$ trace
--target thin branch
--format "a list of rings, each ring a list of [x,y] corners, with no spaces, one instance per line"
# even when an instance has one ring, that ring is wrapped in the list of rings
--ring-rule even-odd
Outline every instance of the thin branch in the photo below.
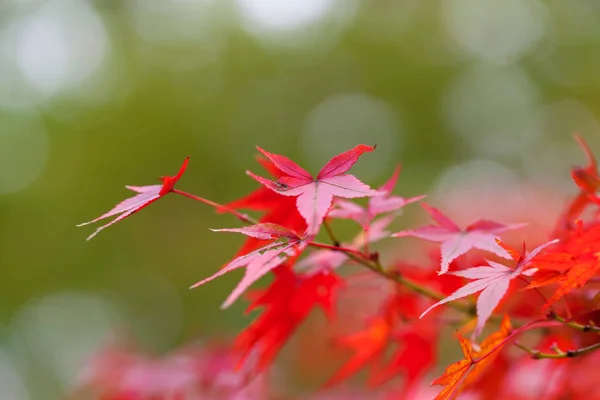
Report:
[[[309,242],[308,245],[314,247],[326,249],[330,250],[343,252],[347,254],[350,253],[357,255],[359,257],[367,259],[368,255],[358,250],[350,248],[337,245],[331,245],[315,242]]]
[[[171,192],[176,193],[211,206],[221,211],[229,213],[235,216],[242,221],[246,223],[253,224],[258,224],[259,222],[246,214],[237,211],[231,208],[221,204],[212,201],[174,188]]]
[[[600,327],[593,325],[586,325],[571,321],[566,320],[566,319],[559,316],[554,313],[549,313],[548,318],[558,321],[564,325],[577,330],[584,332],[595,332],[600,333]]]
[[[594,351],[600,348],[600,342],[589,346],[573,350],[562,351],[554,353],[549,353],[541,352],[538,350],[530,348],[516,341],[514,345],[525,351],[531,355],[532,359],[561,359],[579,357]]]

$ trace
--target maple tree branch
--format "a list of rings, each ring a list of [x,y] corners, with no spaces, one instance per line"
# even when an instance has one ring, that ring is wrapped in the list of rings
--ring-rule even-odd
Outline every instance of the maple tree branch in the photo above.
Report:
[[[548,319],[552,319],[557,321],[568,327],[585,332],[600,332],[600,327],[593,325],[586,325],[571,321],[569,321],[557,315],[553,312],[548,313]]]
[[[212,201],[174,188],[171,192],[179,194],[192,199],[209,205],[221,211],[229,213],[235,216],[242,221],[246,223],[253,224],[258,224],[259,222],[246,214],[237,211],[231,208],[221,204]]]
[[[558,349],[555,353],[551,353],[541,352],[538,350],[530,348],[518,342],[514,342],[515,346],[516,346],[530,354],[532,359],[557,359],[572,358],[584,355],[592,352],[600,348],[600,342],[589,346],[573,350],[562,351]]]
[[[344,252],[348,257],[354,261],[365,266],[383,277],[394,281],[399,284],[404,286],[413,291],[438,301],[442,300],[447,297],[444,294],[419,284],[403,277],[397,272],[390,272],[383,268],[377,257],[373,262],[365,253],[360,253],[360,257],[352,253]],[[460,311],[470,315],[476,315],[476,308],[472,305],[467,305],[463,303],[449,302],[447,305]],[[327,220],[324,220],[323,224],[328,234],[336,249],[340,249],[340,247],[334,245],[340,243],[337,239]],[[501,316],[492,316],[497,318],[493,318],[500,320]]]
[[[337,245],[331,245],[315,242],[309,242],[308,245],[314,247],[326,249],[330,250],[343,252],[347,254],[351,253],[356,255],[361,258],[368,259],[368,255],[358,250]]]

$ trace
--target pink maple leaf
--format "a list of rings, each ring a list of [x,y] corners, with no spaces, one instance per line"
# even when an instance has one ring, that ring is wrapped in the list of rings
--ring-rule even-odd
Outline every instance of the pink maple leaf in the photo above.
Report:
[[[419,201],[426,197],[425,195],[409,198],[405,198],[398,196],[391,196],[395,186],[401,169],[398,164],[391,178],[383,185],[378,189],[383,195],[371,197],[368,202],[367,207],[363,207],[355,203],[348,201],[339,199],[335,201],[335,208],[328,213],[328,217],[352,219],[359,223],[364,229],[368,229],[369,224],[377,215],[397,211],[409,204]]]
[[[191,288],[195,288],[208,282],[231,271],[239,268],[246,267],[244,275],[242,279],[223,303],[222,308],[227,308],[247,289],[255,282],[270,271],[285,262],[290,258],[298,256],[303,251],[306,246],[306,242],[293,231],[279,225],[271,223],[261,223],[241,228],[225,229],[213,229],[213,231],[221,232],[237,232],[261,240],[274,240],[273,242],[244,255],[237,257],[220,270],[211,276],[193,285]]]
[[[298,210],[307,223],[307,236],[314,237],[317,233],[321,224],[331,205],[334,197],[355,198],[379,195],[382,194],[372,189],[352,175],[346,173],[364,152],[372,152],[375,147],[362,144],[332,158],[321,170],[315,179],[305,170],[289,159],[281,155],[270,153],[258,147],[259,151],[264,155],[284,174],[276,182],[256,175],[249,171],[247,173],[266,187],[282,195],[297,197],[296,204]]]
[[[313,252],[309,255],[298,262],[296,266],[298,270],[306,270],[309,274],[335,270],[347,261],[348,255],[344,252],[332,250],[319,250]],[[387,228],[393,220],[393,216],[384,216],[371,224],[368,236],[365,231],[361,231],[353,240],[352,243],[341,245],[351,249],[358,249],[369,243],[373,243],[382,239],[389,237],[390,233]]]
[[[420,317],[421,318],[433,309],[440,305],[480,292],[477,302],[477,314],[478,318],[476,327],[474,332],[474,336],[478,336],[481,332],[486,322],[507,291],[511,280],[522,274],[524,270],[536,255],[549,246],[558,242],[560,240],[556,239],[539,246],[525,256],[526,253],[524,245],[522,253],[515,258],[517,262],[514,269],[505,266],[499,263],[487,260],[488,265],[475,267],[460,271],[450,272],[449,274],[466,278],[473,280],[444,299],[436,303],[423,312]]]
[[[394,237],[402,237],[411,236],[435,242],[441,242],[441,269],[437,274],[443,274],[447,272],[452,261],[470,250],[474,248],[490,252],[504,258],[510,258],[509,253],[495,242],[497,237],[502,233],[508,230],[520,228],[526,225],[522,223],[516,224],[503,224],[491,220],[481,219],[469,225],[463,230],[439,210],[424,203],[422,203],[423,208],[430,214],[432,218],[439,225],[430,225],[420,228],[412,230],[405,230],[391,235]]]
[[[126,188],[135,192],[138,194],[121,202],[108,212],[91,221],[77,225],[78,227],[90,224],[112,216],[120,215],[110,222],[96,229],[86,240],[90,240],[102,230],[131,215],[146,207],[157,200],[174,190],[174,186],[182,176],[186,169],[189,161],[189,155],[184,161],[178,173],[173,176],[165,176],[160,178],[162,185],[134,186],[126,186]]]

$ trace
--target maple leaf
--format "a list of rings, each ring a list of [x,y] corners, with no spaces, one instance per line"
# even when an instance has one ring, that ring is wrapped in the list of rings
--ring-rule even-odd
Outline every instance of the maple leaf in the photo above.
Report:
[[[400,372],[405,371],[405,389],[407,392],[411,385],[415,384],[423,374],[434,364],[435,357],[434,344],[437,338],[430,326],[416,327],[412,325],[409,329],[394,335],[394,340],[397,344],[397,348],[388,363],[373,374],[369,380],[369,385],[374,386],[380,385],[399,375]]]
[[[296,205],[296,199],[292,197],[284,196],[262,185],[259,188],[243,198],[233,201],[224,206],[234,209],[247,209],[266,212],[259,220],[260,223],[274,223],[280,225],[297,232],[302,232],[306,230],[306,223],[304,219],[298,212]],[[242,255],[261,247],[265,244],[265,241],[249,237],[239,250],[236,256]],[[261,157],[257,159],[258,163],[273,176],[278,178],[286,175],[281,171],[269,160]],[[221,213],[223,210],[216,209]]]
[[[398,196],[391,196],[398,178],[401,166],[397,166],[391,178],[383,185],[378,189],[383,195],[371,197],[368,202],[366,208],[352,202],[338,199],[334,202],[335,208],[328,213],[328,217],[352,219],[359,223],[364,229],[368,229],[370,223],[377,215],[397,211],[409,204],[419,201],[426,197],[425,195],[409,198],[405,198]]]
[[[184,161],[178,173],[173,176],[165,176],[160,178],[162,185],[134,186],[126,186],[126,188],[135,192],[138,194],[119,203],[112,209],[94,220],[77,225],[78,227],[90,224],[112,216],[120,215],[110,222],[96,229],[86,240],[90,240],[102,230],[144,208],[169,193],[173,191],[175,185],[182,176],[186,169],[189,161],[189,155]]]
[[[264,308],[263,312],[252,324],[242,331],[236,339],[234,345],[234,350],[242,354],[240,366],[254,350],[258,353],[256,371],[262,371],[271,363],[279,351],[314,307],[320,307],[329,319],[333,318],[338,289],[343,285],[343,281],[336,275],[325,271],[313,275],[297,274],[287,267],[283,266],[274,270],[275,278],[267,289],[251,293],[253,300],[247,310],[248,313],[258,308]]]
[[[554,235],[562,238],[564,234],[573,228],[573,221],[577,219],[591,203],[598,204],[598,198],[596,193],[600,187],[600,176],[597,169],[597,161],[593,153],[588,145],[581,135],[574,133],[575,139],[581,148],[588,161],[588,165],[584,167],[574,167],[571,172],[572,179],[580,190],[577,196],[570,201],[558,221],[554,233]]]
[[[537,258],[531,266],[537,268],[529,287],[538,287],[555,283],[559,286],[545,306],[548,306],[572,291],[584,285],[591,279],[597,275],[600,268],[600,224],[593,224],[585,227],[581,226],[578,231],[568,231],[566,235],[555,249]]]
[[[594,194],[600,187],[600,177],[597,170],[597,162],[595,156],[586,142],[580,134],[576,133],[573,135],[588,159],[588,165],[584,167],[577,167],[572,169],[571,175],[573,180],[583,193]]]
[[[269,159],[285,175],[274,181],[258,176],[249,171],[249,175],[268,188],[284,196],[296,197],[296,204],[298,211],[307,222],[307,236],[314,237],[317,233],[324,218],[330,208],[334,197],[354,198],[381,195],[381,193],[372,189],[352,175],[346,173],[364,152],[370,152],[374,150],[374,146],[369,146],[362,144],[332,158],[321,170],[315,178],[305,170],[289,159],[281,155],[270,153],[258,147],[259,151]]]
[[[337,337],[334,342],[353,351],[353,355],[348,360],[324,385],[331,386],[339,383],[365,367],[369,367],[370,372],[368,382],[369,386],[374,387],[382,384],[399,375],[403,370],[406,374],[404,389],[408,391],[418,380],[427,369],[432,366],[435,356],[433,345],[436,341],[438,332],[427,322],[418,320],[407,324],[405,309],[408,297],[397,290],[384,302],[376,316],[369,318],[365,328],[360,331]],[[390,359],[386,361],[386,352],[394,345],[395,350]]]
[[[293,231],[281,226],[270,223],[262,223],[241,228],[221,229],[213,229],[213,231],[220,232],[234,232],[241,233],[260,240],[270,240],[274,241],[263,247],[241,256],[237,257],[220,270],[211,276],[195,284],[190,288],[195,288],[208,282],[231,271],[239,268],[246,267],[244,275],[242,279],[226,299],[221,308],[227,308],[250,286],[260,278],[278,266],[283,264],[289,259],[297,256],[303,251],[306,246],[306,242]]]
[[[313,252],[309,255],[298,262],[296,266],[298,270],[306,270],[312,272],[327,270],[333,270],[339,267],[348,260],[348,255],[342,251],[326,250],[319,250]],[[370,227],[368,236],[363,230],[355,237],[351,243],[347,244],[340,244],[344,247],[352,249],[359,249],[367,243],[373,243],[382,239],[389,237],[390,233],[387,229],[388,225],[393,221],[393,217],[386,216],[375,221]]]
[[[467,376],[471,368],[474,364],[474,353],[470,342],[457,332],[457,336],[459,340],[461,348],[465,358],[447,367],[442,376],[437,379],[432,383],[435,385],[445,386],[434,400],[448,400],[454,397],[461,388],[461,385]]]
[[[467,339],[457,332],[457,336],[459,340],[463,354],[465,358],[448,366],[442,376],[433,382],[434,385],[438,385],[445,386],[434,400],[448,400],[454,398],[463,390],[468,386],[476,382],[489,366],[493,364],[494,359],[498,356],[500,350],[506,342],[506,340],[513,332],[509,317],[505,315],[501,323],[500,330],[493,333],[480,344],[479,351],[475,351],[471,342]]]
[[[515,229],[525,226],[525,224],[510,224],[506,225],[494,221],[482,219],[475,222],[467,226],[464,230],[459,227],[438,209],[422,203],[423,208],[427,211],[438,225],[431,225],[412,230],[405,230],[391,235],[394,237],[402,237],[411,236],[435,242],[441,242],[441,269],[438,274],[443,274],[447,272],[452,261],[470,250],[474,248],[491,252],[504,258],[509,258],[509,254],[495,242],[498,235],[508,230]]]
[[[473,335],[478,336],[481,332],[486,322],[507,291],[511,280],[522,274],[524,270],[536,255],[549,246],[558,242],[558,240],[553,240],[539,246],[525,256],[525,249],[520,255],[514,251],[506,252],[517,261],[515,268],[513,269],[492,261],[486,260],[488,265],[475,267],[460,271],[450,272],[451,275],[472,279],[474,280],[459,289],[449,296],[433,305],[421,314],[421,318],[433,309],[440,305],[480,292],[477,302],[477,324]]]
[[[387,347],[392,328],[388,320],[383,317],[376,317],[371,322],[364,330],[336,338],[336,344],[347,347],[355,351],[354,355],[325,383],[326,387],[337,384],[354,374],[368,363],[381,356]]]

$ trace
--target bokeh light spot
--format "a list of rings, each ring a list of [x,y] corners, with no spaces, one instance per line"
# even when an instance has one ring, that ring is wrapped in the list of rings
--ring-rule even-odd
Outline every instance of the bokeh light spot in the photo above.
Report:
[[[30,17],[24,20],[19,27],[19,32],[17,36],[16,57],[18,66],[23,74],[33,87],[43,93],[50,94],[80,84],[94,74],[102,65],[108,51],[108,40],[105,28],[101,20],[93,9],[85,2],[65,0],[53,0],[44,4]]]
[[[358,3],[354,0],[289,0],[285,1],[271,0],[234,0],[246,30],[257,38],[264,44],[271,46],[300,48],[304,47],[312,53],[328,48],[338,41],[340,33],[356,12]]]
[[[403,142],[403,134],[401,125],[395,110],[386,101],[361,93],[349,93],[334,96],[326,99],[315,107],[306,117],[301,142],[301,147],[307,160],[312,163],[312,168],[317,170],[330,158],[360,143],[369,144],[379,144],[374,155],[366,155],[357,163],[353,170],[364,179],[372,179],[386,174],[393,169],[393,160],[399,155]]]
[[[84,292],[59,292],[34,300],[22,309],[17,316],[13,327],[16,341],[22,341],[25,345],[30,357],[34,357],[38,366],[46,368],[53,373],[64,388],[71,386],[76,380],[82,368],[94,352],[108,340],[112,339],[112,335],[119,326],[123,318],[118,315],[116,305],[106,297]]]
[[[294,30],[310,24],[318,20],[328,13],[334,4],[336,0],[290,0],[286,1],[274,0],[235,0],[243,16],[249,21],[267,30]]]
[[[491,62],[506,63],[513,61],[531,49],[543,37],[545,8],[538,0],[507,0],[496,2],[490,2],[475,0],[447,0],[442,2],[442,17],[449,35],[459,50],[471,56]]]
[[[538,90],[524,71],[515,66],[507,67],[497,67],[486,65],[477,65],[466,70],[447,86],[442,102],[444,117],[452,132],[458,135],[461,140],[477,154],[488,156],[517,156],[523,148],[527,148],[538,132],[528,129],[530,116],[538,106],[539,100]]]

